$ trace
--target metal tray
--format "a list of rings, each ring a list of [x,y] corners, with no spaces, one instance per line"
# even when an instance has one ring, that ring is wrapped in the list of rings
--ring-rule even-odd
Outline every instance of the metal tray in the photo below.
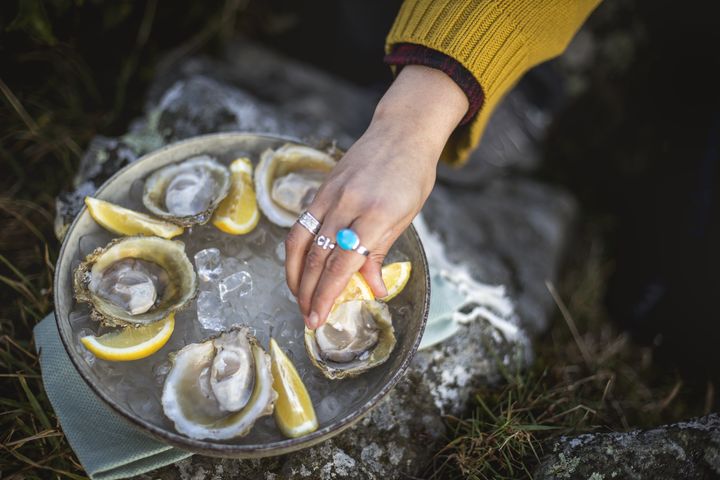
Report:
[[[405,290],[394,300],[409,312],[401,322],[395,321],[398,343],[389,360],[384,364],[364,374],[368,381],[368,389],[350,404],[342,406],[343,410],[328,424],[321,424],[318,430],[303,437],[292,439],[278,438],[265,443],[253,442],[244,437],[228,441],[197,440],[186,437],[161,422],[152,422],[135,414],[127,405],[115,398],[107,382],[94,373],[83,359],[80,348],[74,338],[69,315],[75,303],[72,290],[72,270],[80,260],[79,240],[85,235],[102,231],[84,208],[70,227],[64,240],[56,267],[54,298],[57,324],[61,338],[73,364],[87,384],[111,409],[149,435],[183,449],[211,456],[246,458],[256,458],[283,454],[302,449],[331,438],[357,422],[381,401],[402,377],[419,345],[428,315],[430,286],[426,257],[416,231],[411,227],[403,233],[393,248],[402,252],[413,264],[413,273]],[[199,154],[211,154],[226,163],[239,156],[248,156],[256,163],[261,152],[268,148],[276,148],[287,142],[303,143],[293,139],[274,136],[243,133],[222,133],[203,136],[172,144],[145,156],[115,174],[96,193],[97,198],[125,205],[131,185],[159,167]],[[347,388],[346,380],[336,381],[338,389]]]

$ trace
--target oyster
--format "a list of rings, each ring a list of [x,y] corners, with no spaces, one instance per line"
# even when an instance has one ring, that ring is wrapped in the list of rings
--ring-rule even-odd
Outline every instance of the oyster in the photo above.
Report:
[[[169,314],[183,307],[195,294],[197,282],[193,267],[187,256],[182,242],[151,236],[135,236],[116,239],[90,253],[74,272],[73,284],[77,301],[92,304],[92,318],[111,326],[144,325],[163,319]]]
[[[246,326],[237,326],[214,338],[198,343],[187,345],[172,357],[172,367],[165,380],[161,401],[165,415],[173,421],[177,430],[191,438],[225,440],[248,434],[256,420],[262,416],[272,414],[277,395],[272,387],[273,381],[269,356],[259,345]]]
[[[335,159],[329,154],[306,146],[287,144],[276,150],[267,149],[262,155],[255,172],[255,186],[258,205],[269,220],[278,225],[285,227],[291,227],[301,213],[309,206],[327,175],[336,164]]]
[[[229,192],[231,181],[230,173],[226,167],[205,154],[181,162],[163,167],[149,175],[145,182],[143,197],[143,203],[148,210],[155,215],[173,223],[186,227],[196,224],[204,224],[209,220],[213,212]]]
[[[340,304],[331,313],[326,323],[314,331],[305,328],[305,346],[312,363],[322,371],[325,376],[331,379],[339,379],[358,375],[385,362],[394,348],[396,343],[391,315],[386,304],[372,300],[355,300]]]

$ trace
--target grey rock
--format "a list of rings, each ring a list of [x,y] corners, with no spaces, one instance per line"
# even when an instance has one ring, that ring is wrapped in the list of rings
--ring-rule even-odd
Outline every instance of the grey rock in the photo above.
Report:
[[[310,141],[322,138],[336,138],[347,143],[352,140],[338,126],[320,118],[307,116],[300,121],[296,116],[261,101],[246,92],[202,75],[193,75],[187,79],[176,82],[160,100],[159,104],[152,110],[158,117],[156,128],[167,143],[208,133],[236,131],[283,134]]]
[[[451,260],[472,264],[476,279],[482,282],[507,286],[515,300],[520,321],[532,334],[541,332],[546,328],[552,301],[544,282],[556,278],[564,250],[568,242],[577,207],[571,196],[557,189],[526,179],[511,177],[496,180],[485,187],[462,188],[437,185],[424,209],[424,216],[432,230],[440,232],[445,241]]]
[[[720,477],[720,417],[717,413],[712,415],[648,430],[636,430],[624,433],[587,434],[573,437],[562,437],[555,442],[551,453],[544,458],[535,473],[535,479],[623,479],[628,478],[657,480],[687,478],[699,479]]]
[[[149,111],[176,81],[196,75],[212,78],[236,89],[249,92],[260,101],[277,107],[293,117],[297,123],[304,123],[308,118],[311,122],[320,119],[337,126],[353,138],[360,137],[370,120],[380,93],[360,88],[347,81],[330,75],[309,65],[302,63],[249,41],[237,39],[227,45],[221,59],[213,59],[205,57],[194,58],[176,64],[160,73],[150,89],[148,97]]]

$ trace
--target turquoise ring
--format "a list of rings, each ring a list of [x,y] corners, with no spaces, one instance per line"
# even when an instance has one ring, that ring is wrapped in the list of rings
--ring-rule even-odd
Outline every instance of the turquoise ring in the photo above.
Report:
[[[342,249],[348,251],[355,251],[355,252],[365,256],[369,255],[369,250],[360,244],[360,239],[356,232],[349,228],[345,228],[337,232],[336,239],[337,245]]]

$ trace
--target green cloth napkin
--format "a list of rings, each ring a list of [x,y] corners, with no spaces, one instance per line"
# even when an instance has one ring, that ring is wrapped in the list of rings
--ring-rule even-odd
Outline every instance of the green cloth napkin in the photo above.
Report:
[[[427,323],[425,329],[419,348],[423,350],[439,343],[455,334],[459,328],[459,323],[454,320],[454,313],[466,304],[466,297],[457,289],[455,285],[443,278],[431,265],[430,269],[431,285],[431,298]]]
[[[35,343],[40,357],[40,363],[45,389],[67,439],[90,478],[101,480],[121,479],[144,473],[189,457],[190,453],[159,442],[147,436],[111,410],[86,384],[74,367],[61,341],[54,316],[50,314],[34,328]]]
[[[149,437],[115,413],[88,387],[74,367],[60,339],[54,315],[50,314],[34,328],[35,343],[38,349],[43,380],[46,392],[69,442],[87,473],[92,479],[105,480],[125,478],[154,470],[188,457],[193,454],[159,442]],[[453,315],[467,300],[454,283],[445,280],[438,270],[430,266],[432,296],[427,327],[421,343],[421,348],[427,348],[453,335],[459,327]]]

